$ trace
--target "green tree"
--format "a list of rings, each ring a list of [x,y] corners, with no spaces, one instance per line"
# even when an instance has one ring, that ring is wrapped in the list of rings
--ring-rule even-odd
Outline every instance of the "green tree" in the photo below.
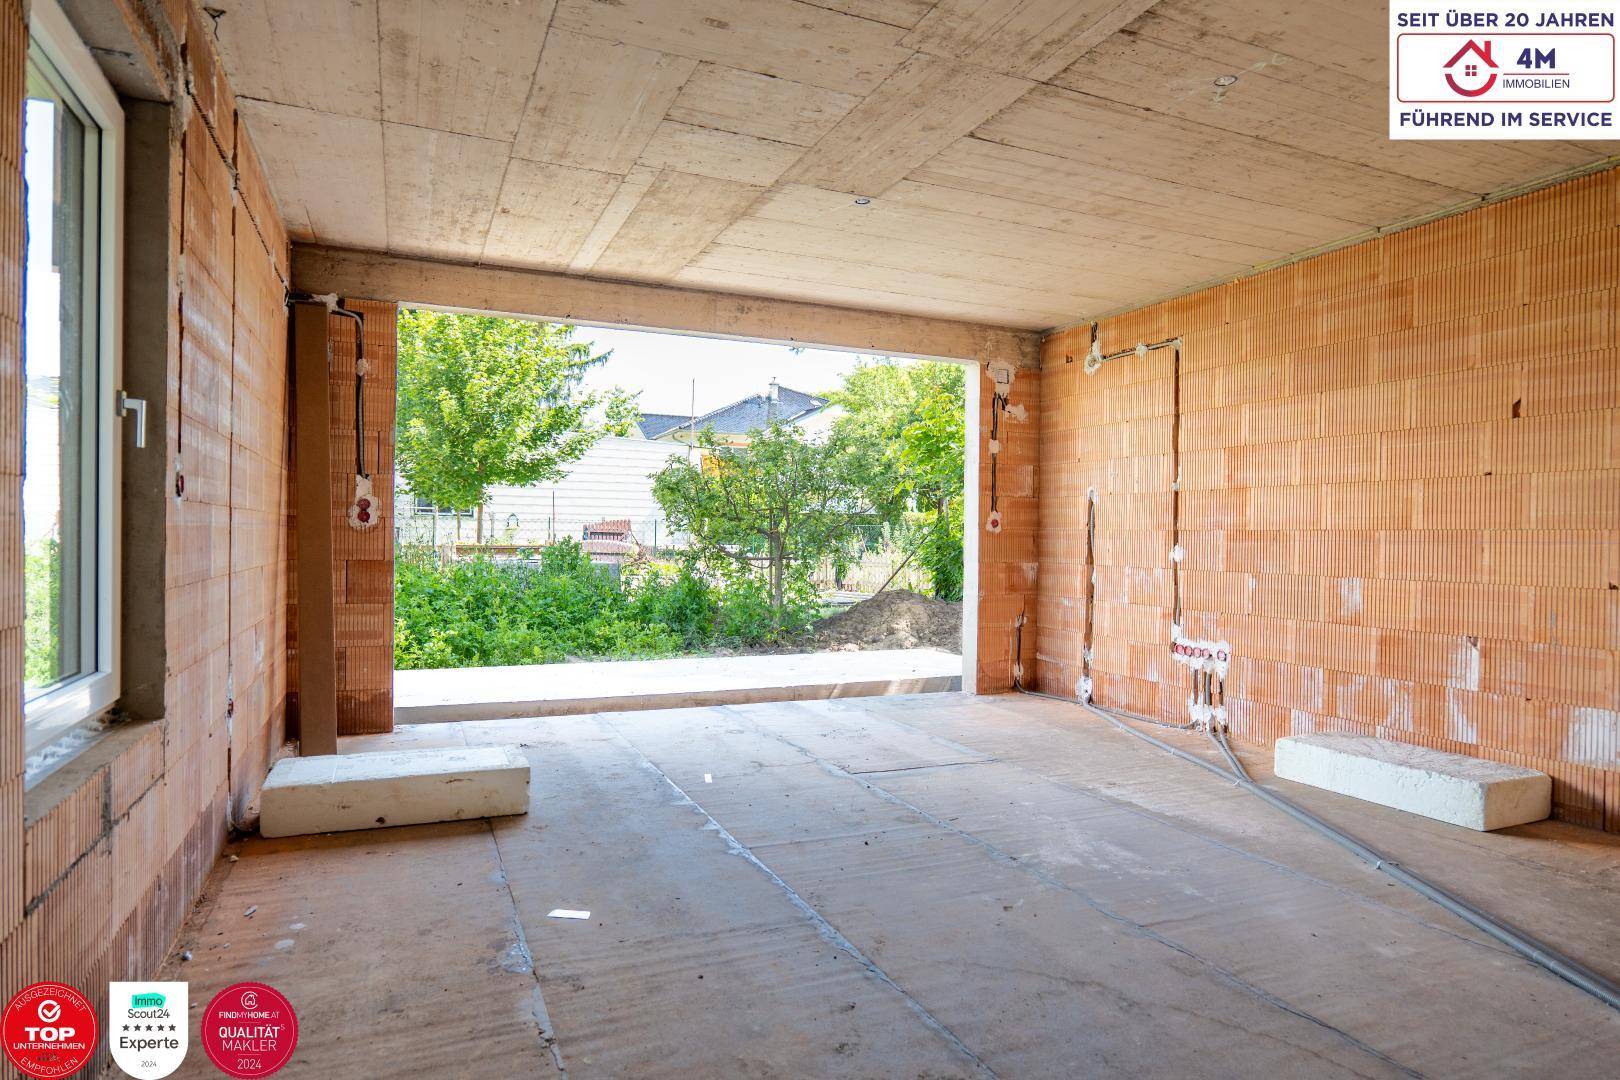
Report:
[[[790,593],[806,584],[814,564],[847,543],[849,522],[867,514],[863,493],[851,477],[852,448],[837,437],[822,444],[808,440],[797,429],[777,423],[755,432],[747,448],[722,448],[711,432],[699,434],[702,456],[698,462],[672,461],[654,477],[653,490],[673,529],[690,534],[693,553],[710,562],[728,566],[757,581],[762,574],[775,630],[788,629]]]
[[[834,437],[855,448],[849,462],[853,478],[885,523],[914,534],[918,561],[930,570],[936,595],[946,599],[962,598],[962,518],[965,457],[965,371],[960,365],[931,362],[899,363],[886,357],[860,365],[845,378],[844,386],[826,396],[843,411],[833,424]]]
[[[477,511],[477,538],[483,540],[483,508],[492,485],[522,486],[556,478],[604,435],[626,433],[638,414],[632,397],[617,389],[600,393],[582,393],[579,386],[586,372],[611,354],[594,354],[589,342],[574,341],[572,325],[407,308],[399,316],[399,402],[397,458],[404,483],[413,494],[446,509]]]

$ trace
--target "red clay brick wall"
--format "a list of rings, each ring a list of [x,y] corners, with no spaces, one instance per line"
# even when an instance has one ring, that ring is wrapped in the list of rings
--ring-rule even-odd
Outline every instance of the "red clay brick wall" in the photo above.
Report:
[[[386,514],[370,529],[359,531],[347,525],[347,510],[354,497],[355,354],[354,345],[355,321],[345,317],[328,317],[331,365],[333,543],[336,635],[337,722],[339,735],[392,731],[393,615],[393,523]],[[366,470],[370,471],[379,512],[393,506],[397,349],[396,324],[397,304],[349,299],[345,304],[365,317],[365,355],[369,369],[364,386],[363,444]]]
[[[25,250],[22,181],[22,124],[27,44],[26,19],[20,0],[0,0],[0,149],[0,861],[0,971],[8,995],[30,972],[38,928],[23,925],[25,908],[23,800],[23,541],[21,511],[24,382],[22,364],[23,269]]]
[[[243,821],[276,752],[286,739],[286,703],[289,687],[289,557],[291,517],[288,352],[289,325],[284,298],[291,250],[256,155],[233,111],[234,147],[240,190],[233,206],[234,271],[229,425],[231,451],[228,517],[229,627],[230,793],[233,821]]]
[[[979,530],[979,598],[976,690],[980,693],[1000,693],[1014,687],[1014,655],[1019,652],[1027,686],[1034,673],[1035,646],[1038,513],[1036,481],[1041,415],[1041,372],[1033,370],[1016,370],[1008,401],[1009,410],[1023,409],[1026,419],[1020,421],[1010,412],[1001,423],[996,473],[997,499],[1003,522],[1001,533],[993,535],[985,528],[991,505],[991,463],[989,450],[994,384],[984,365],[977,365],[979,399],[979,520],[966,522],[964,528]],[[1016,629],[1020,614],[1025,621],[1021,637]]]
[[[176,125],[170,154],[172,263],[168,419],[157,452],[180,464],[185,494],[167,505],[167,677],[163,721],[127,724],[21,796],[22,713],[19,489],[22,212],[19,147],[27,23],[18,0],[0,0],[0,374],[0,575],[0,831],[0,995],[44,976],[75,984],[102,1005],[108,980],[152,975],[199,890],[232,821],[248,813],[273,753],[283,740],[287,691],[288,483],[286,318],[283,295],[289,247],[251,148],[239,133],[234,104],[211,50],[206,18],[186,3],[168,3],[174,27],[142,26],[176,95]],[[178,48],[192,73],[186,93]]]
[[[1178,335],[1184,337],[1181,390],[1183,599],[1189,636],[1230,640],[1235,658],[1226,686],[1230,724],[1239,740],[1262,745],[1289,733],[1338,730],[1367,733],[1539,768],[1553,775],[1558,818],[1620,831],[1620,351],[1616,347],[1620,301],[1620,173],[1610,170],[1105,321],[1103,351]],[[1087,488],[1098,489],[1094,668],[1098,703],[1165,719],[1186,719],[1187,677],[1170,659],[1171,353],[1113,361],[1092,377],[1082,373],[1089,327],[1053,334],[1043,348],[1038,684],[1050,693],[1075,694],[1085,616],[1082,592]]]

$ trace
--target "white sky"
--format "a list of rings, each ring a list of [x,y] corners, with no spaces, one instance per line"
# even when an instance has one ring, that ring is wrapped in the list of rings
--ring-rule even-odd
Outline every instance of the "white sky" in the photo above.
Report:
[[[764,392],[773,376],[786,387],[813,394],[836,388],[861,359],[859,354],[812,349],[797,353],[784,346],[662,333],[581,327],[577,327],[576,340],[593,342],[598,352],[613,349],[611,359],[588,373],[583,386],[589,391],[618,386],[632,392],[641,391],[638,403],[643,412],[687,415],[691,409],[693,384],[696,380],[696,410],[699,415],[753,394]]]

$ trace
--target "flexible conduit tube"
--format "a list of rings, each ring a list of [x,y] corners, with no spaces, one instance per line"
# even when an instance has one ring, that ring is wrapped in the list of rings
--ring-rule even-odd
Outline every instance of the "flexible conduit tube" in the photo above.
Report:
[[[364,347],[363,341],[365,322],[363,314],[345,307],[341,299],[328,309],[331,314],[349,318],[355,321],[356,346],[355,350],[356,374],[354,395],[356,415],[355,432],[355,471],[358,476],[369,476],[364,467],[363,438],[364,404],[363,396],[365,372]]]
[[[1219,732],[1210,731],[1211,738],[1234,768],[1230,771],[1141,731],[1094,705],[1084,704],[1084,708],[1123,731],[1232,782],[1360,858],[1378,870],[1430,900],[1483,933],[1615,1009],[1620,1011],[1620,986],[1545,943],[1506,924],[1489,913],[1452,894],[1307,811],[1291,801],[1253,781]],[[1055,695],[1026,690],[1022,692],[1071,704],[1081,704]]]

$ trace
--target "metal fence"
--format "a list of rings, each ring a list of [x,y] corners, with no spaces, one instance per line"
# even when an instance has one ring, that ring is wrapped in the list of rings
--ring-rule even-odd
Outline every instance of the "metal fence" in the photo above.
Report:
[[[812,577],[813,583],[823,591],[870,595],[887,585],[891,589],[902,589],[929,594],[932,589],[932,578],[928,571],[918,566],[914,560],[895,573],[905,558],[905,552],[890,549],[869,551],[839,573],[832,560],[823,560]]]
[[[896,537],[891,529],[876,523],[856,523],[849,526],[857,551],[840,573],[833,559],[822,560],[811,577],[814,583],[824,591],[869,595],[888,583],[890,588],[929,593],[932,588],[931,574],[914,560],[895,573],[908,554],[902,539],[914,544],[917,538]],[[484,543],[496,549],[522,545],[540,546],[565,538],[582,540],[586,527],[600,524],[600,518],[535,516],[527,521],[515,514],[499,515],[486,512]],[[409,509],[402,511],[394,528],[396,544],[411,546],[459,547],[464,555],[476,541],[476,520],[472,515]],[[672,533],[664,518],[630,519],[630,531],[645,549],[672,551],[687,547],[688,537],[683,533]]]
[[[599,525],[601,518],[556,517],[536,515],[526,518],[514,513],[502,515],[485,512],[484,542],[497,545],[528,544],[539,546],[565,538],[582,540],[586,526]],[[472,515],[402,510],[395,523],[395,539],[398,544],[439,546],[450,543],[470,544],[476,542],[477,521]],[[671,533],[667,521],[660,518],[630,519],[630,531],[642,546],[649,549],[681,548],[686,545],[686,534]]]

